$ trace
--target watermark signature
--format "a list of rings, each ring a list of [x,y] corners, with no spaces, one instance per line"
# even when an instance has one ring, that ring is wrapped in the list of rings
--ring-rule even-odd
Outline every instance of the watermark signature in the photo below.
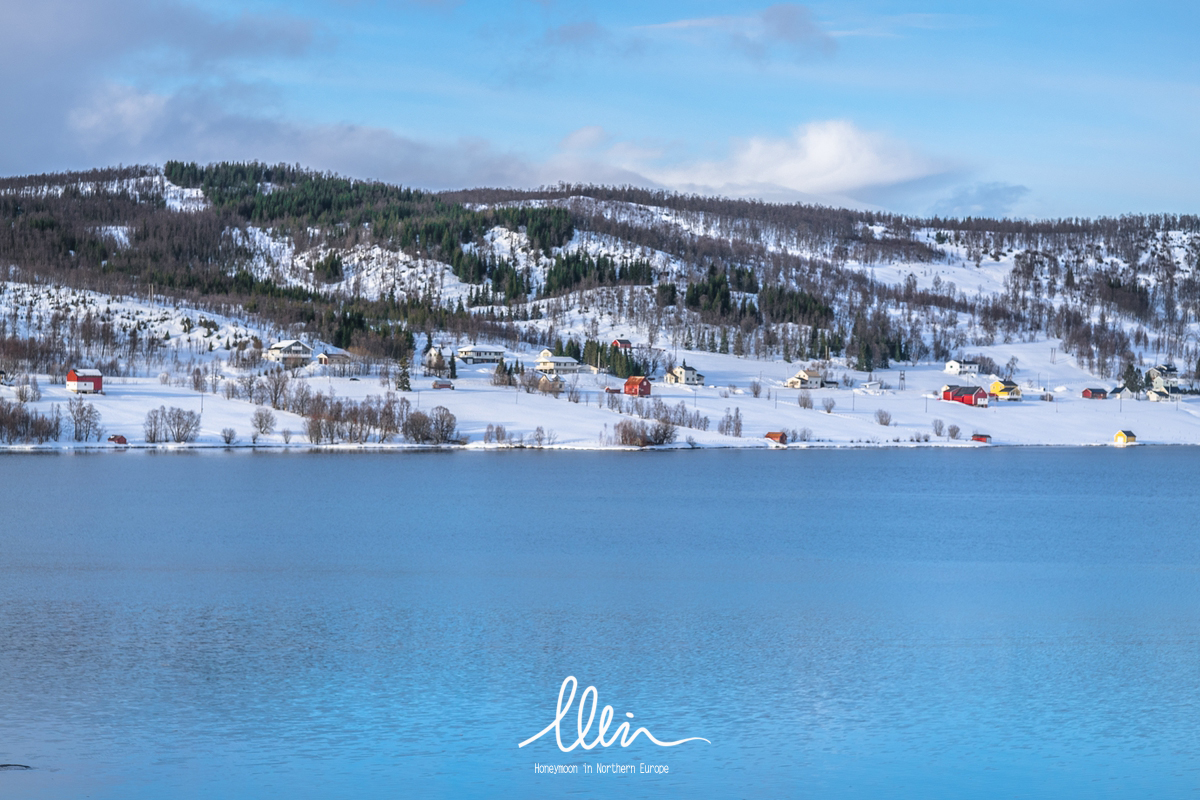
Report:
[[[563,742],[561,723],[568,713],[575,699],[578,683],[574,676],[567,676],[560,688],[554,721],[540,732],[519,744],[519,748],[525,747],[553,730],[560,750],[567,753],[579,746],[588,751],[598,746],[608,748],[619,742],[621,747],[627,747],[635,741],[639,735],[644,735],[649,741],[661,747],[674,747],[690,741],[712,742],[702,737],[693,737],[667,742],[659,740],[646,727],[640,727],[630,733],[631,726],[628,721],[622,722],[608,739],[606,735],[613,720],[614,711],[611,705],[604,706],[600,714],[599,726],[595,738],[591,743],[587,743],[586,738],[596,717],[596,711],[599,704],[597,689],[593,686],[586,687],[580,699],[577,718],[577,739],[567,747]],[[591,699],[590,710],[586,724],[584,718],[585,709],[589,706],[589,694]],[[634,714],[626,712],[625,717],[634,719]],[[569,685],[571,694],[563,701]]]

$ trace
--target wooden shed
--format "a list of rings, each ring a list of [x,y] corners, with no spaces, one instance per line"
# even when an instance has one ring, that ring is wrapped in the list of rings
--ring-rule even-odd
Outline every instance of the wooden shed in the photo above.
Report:
[[[768,432],[764,437],[779,445],[787,445],[788,439],[786,432]]]
[[[1118,445],[1132,444],[1136,442],[1136,436],[1132,431],[1126,430],[1119,430],[1114,437],[1114,443]]]
[[[987,443],[991,443],[992,436],[985,434],[976,433],[971,436],[971,440],[976,442]]]
[[[951,388],[943,394],[943,399],[961,403],[970,406],[977,406],[984,407],[988,406],[989,400],[989,396],[987,391],[980,387],[969,387],[960,386]]]
[[[1082,397],[1086,399],[1107,399],[1108,395],[1107,390],[1100,388],[1085,388],[1082,393]]]
[[[103,389],[103,377],[101,371],[94,369],[71,369],[67,374],[65,383],[67,390],[77,393],[101,393]]]
[[[627,379],[624,385],[623,391],[625,395],[642,396],[650,396],[651,392],[651,384],[648,378],[641,376],[632,376]]]

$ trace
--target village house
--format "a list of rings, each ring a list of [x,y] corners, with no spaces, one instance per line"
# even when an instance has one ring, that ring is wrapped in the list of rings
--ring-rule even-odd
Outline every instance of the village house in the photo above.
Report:
[[[951,360],[946,362],[944,371],[953,375],[977,375],[979,371],[979,366],[978,362],[968,361]]]
[[[556,396],[566,390],[566,383],[560,376],[543,374],[539,373],[539,378],[537,387],[538,391]]]
[[[554,356],[551,350],[547,348],[541,351],[535,364],[535,370],[549,375],[572,374],[579,373],[581,366],[576,359],[566,356]]]
[[[1177,391],[1179,386],[1179,380],[1177,368],[1173,365],[1162,364],[1147,370],[1145,380],[1147,387],[1170,393]]]
[[[991,438],[992,438],[989,434],[975,433],[971,437],[971,441],[983,443],[991,443]]]
[[[788,438],[786,432],[769,432],[764,436],[776,445],[786,446],[788,442]]]
[[[426,375],[430,375],[443,376],[448,370],[448,365],[443,354],[439,348],[432,348],[424,355],[423,364]]]
[[[326,349],[317,355],[317,360],[319,364],[323,366],[347,364],[351,363],[353,359],[349,354],[341,351],[331,350]]]
[[[313,352],[311,347],[298,340],[292,339],[273,343],[263,356],[266,360],[282,364],[286,368],[291,368],[303,366],[309,363],[312,359]]]
[[[1122,430],[1116,433],[1114,437],[1114,443],[1118,445],[1122,445],[1136,443],[1136,436],[1132,431]]]
[[[821,388],[823,384],[823,373],[819,370],[806,368],[799,371],[793,377],[788,379],[784,385],[788,388],[797,388],[808,389]]]
[[[1100,400],[1107,399],[1107,391],[1102,388],[1085,388],[1082,392],[1082,397],[1086,399]]]
[[[623,389],[623,394],[643,397],[651,395],[651,383],[649,379],[643,376],[630,376],[625,383]]]
[[[1135,399],[1137,394],[1125,386],[1121,386],[1115,388],[1108,393],[1109,398]]]
[[[970,406],[987,407],[989,402],[989,393],[980,387],[947,385],[942,387],[942,399],[946,401],[957,402]]]
[[[503,360],[504,350],[498,347],[483,345],[467,345],[457,349],[458,358],[467,364],[484,363],[499,363]]]
[[[1163,389],[1152,389],[1147,392],[1147,398],[1152,402],[1169,402],[1177,398],[1179,394],[1173,394]]]
[[[67,390],[77,393],[103,393],[103,377],[101,371],[94,369],[71,369],[67,374],[65,383]]]
[[[633,346],[630,340],[622,338],[612,340],[611,347],[615,349],[630,350]]]
[[[704,375],[700,373],[694,368],[689,366],[685,362],[680,366],[678,366],[667,372],[665,379],[667,384],[695,385],[699,386],[704,384]]]
[[[1020,387],[1014,382],[1010,380],[996,380],[989,386],[989,393],[998,399],[1013,401],[1020,401],[1022,398],[1022,393]]]

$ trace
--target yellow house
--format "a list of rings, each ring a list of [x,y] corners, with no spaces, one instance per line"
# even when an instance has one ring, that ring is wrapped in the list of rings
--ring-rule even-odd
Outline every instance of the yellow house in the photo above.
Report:
[[[1132,444],[1136,442],[1136,436],[1132,431],[1122,430],[1116,433],[1114,437],[1114,443],[1118,445]]]
[[[999,399],[1014,401],[1018,401],[1022,399],[1022,395],[1020,387],[1014,382],[1010,380],[996,380],[989,386],[989,393]]]

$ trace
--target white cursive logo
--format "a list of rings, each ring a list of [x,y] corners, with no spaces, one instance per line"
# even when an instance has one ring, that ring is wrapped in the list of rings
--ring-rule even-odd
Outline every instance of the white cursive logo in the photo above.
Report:
[[[560,687],[555,718],[553,722],[536,735],[519,744],[520,749],[554,730],[559,749],[567,753],[579,746],[588,751],[598,746],[609,747],[620,741],[621,747],[628,747],[642,733],[654,744],[664,747],[674,747],[689,741],[704,741],[711,744],[708,740],[701,737],[694,737],[668,742],[660,741],[644,727],[639,727],[630,736],[630,722],[622,722],[607,740],[605,736],[611,724],[614,711],[612,705],[606,705],[601,712],[599,726],[595,740],[589,744],[585,740],[595,718],[598,701],[598,691],[593,685],[586,688],[580,699],[577,726],[578,738],[569,747],[563,744],[560,723],[567,714],[575,698],[578,682],[574,676],[568,676]],[[590,693],[591,697],[590,712],[585,726],[583,717]],[[564,704],[564,697],[569,684],[570,695]],[[626,716],[631,719],[635,716],[627,711]]]

